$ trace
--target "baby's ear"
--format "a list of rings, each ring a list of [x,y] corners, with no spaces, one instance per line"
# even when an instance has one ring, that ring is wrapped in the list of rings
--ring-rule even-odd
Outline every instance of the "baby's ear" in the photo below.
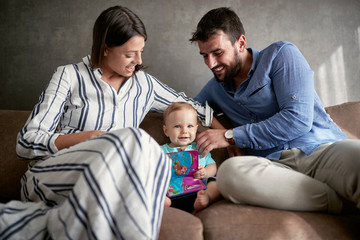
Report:
[[[167,129],[166,125],[163,125],[163,131],[164,133],[168,138]]]

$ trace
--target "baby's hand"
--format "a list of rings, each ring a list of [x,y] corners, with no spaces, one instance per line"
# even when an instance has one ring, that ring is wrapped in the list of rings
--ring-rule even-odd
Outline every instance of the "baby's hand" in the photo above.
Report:
[[[192,175],[195,177],[193,178],[198,179],[202,179],[206,178],[207,174],[207,172],[205,168],[201,166],[200,165],[198,169],[200,169]]]

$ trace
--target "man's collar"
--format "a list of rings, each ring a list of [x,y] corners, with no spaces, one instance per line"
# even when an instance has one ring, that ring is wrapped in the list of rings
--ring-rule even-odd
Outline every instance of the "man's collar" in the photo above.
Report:
[[[252,54],[252,58],[253,58],[251,67],[248,73],[248,77],[251,77],[255,70],[257,63],[257,62],[259,55],[259,51],[255,50],[251,48],[246,49]]]

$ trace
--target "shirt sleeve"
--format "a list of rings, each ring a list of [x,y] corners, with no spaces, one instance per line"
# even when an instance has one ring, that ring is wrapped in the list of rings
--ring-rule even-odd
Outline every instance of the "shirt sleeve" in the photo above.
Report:
[[[40,96],[39,101],[35,106],[25,125],[18,134],[16,150],[19,157],[27,159],[39,159],[44,158],[58,151],[55,145],[55,140],[59,134],[55,132],[58,124],[60,120],[67,97],[70,91],[70,83],[67,76],[66,67],[59,67],[53,75],[47,87]]]
[[[248,148],[260,150],[264,150],[276,147],[299,137],[309,132],[312,127],[314,111],[314,91],[313,72],[310,68],[307,62],[298,49],[293,45],[288,44],[282,47],[269,65],[270,65],[270,76],[273,89],[276,99],[276,104],[278,104],[280,111],[274,115],[263,121],[256,123],[247,124],[234,128],[234,139],[237,146],[244,148]]]
[[[187,102],[191,104],[197,111],[198,117],[203,125],[208,127],[211,125],[213,116],[213,111],[211,107],[206,103],[202,104],[195,100],[187,97],[183,92],[178,93],[174,90],[163,83],[157,80],[156,78],[152,77],[154,84],[155,98],[155,102],[152,109],[158,112],[163,112],[171,103],[176,102]]]
[[[214,164],[215,162],[211,155],[211,153],[208,153],[203,159],[205,163],[206,164],[202,167],[205,167],[209,165],[210,164]]]
[[[161,148],[165,153],[169,153],[168,144],[167,144],[160,145]]]

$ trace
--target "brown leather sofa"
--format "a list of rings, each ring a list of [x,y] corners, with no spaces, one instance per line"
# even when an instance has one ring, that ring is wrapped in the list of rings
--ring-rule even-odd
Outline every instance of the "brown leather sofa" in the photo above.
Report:
[[[267,239],[337,239],[360,239],[360,214],[355,212],[346,214],[334,215],[322,213],[283,211],[244,205],[235,205],[223,199],[203,210],[192,214],[172,207],[165,207],[159,239],[183,240],[200,239],[212,240]],[[27,162],[18,159],[15,152],[16,136],[18,132],[22,127],[31,111],[0,110],[0,203],[19,199],[20,185],[20,179],[27,168]],[[343,130],[349,138],[360,139],[360,102],[350,102],[325,108],[332,118]],[[144,129],[161,144],[168,142],[162,131],[162,115],[158,113],[149,113],[140,127]],[[227,158],[226,149],[219,149],[212,152],[213,157],[219,165]],[[205,129],[200,127],[200,131]]]

